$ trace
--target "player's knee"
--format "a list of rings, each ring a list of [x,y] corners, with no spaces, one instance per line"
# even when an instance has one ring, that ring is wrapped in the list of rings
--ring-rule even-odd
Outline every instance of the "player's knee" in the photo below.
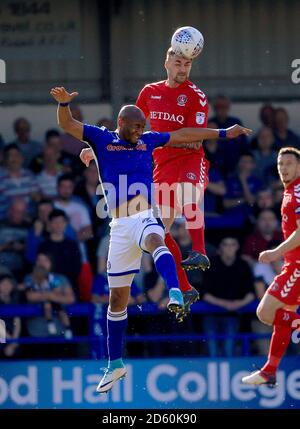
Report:
[[[259,320],[263,323],[268,325],[272,325],[273,321],[273,318],[269,311],[263,305],[259,305],[256,311],[257,316]]]
[[[147,250],[151,253],[153,253],[156,248],[160,246],[164,246],[165,245],[163,239],[160,235],[153,233],[152,233],[148,235],[145,240],[145,246]]]
[[[126,308],[127,304],[124,300],[123,294],[121,290],[119,289],[111,289],[110,292],[109,304],[111,311],[116,312],[122,311]]]

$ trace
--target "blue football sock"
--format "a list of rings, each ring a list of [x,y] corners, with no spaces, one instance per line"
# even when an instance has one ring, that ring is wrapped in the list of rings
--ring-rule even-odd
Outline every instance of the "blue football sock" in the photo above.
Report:
[[[120,312],[112,312],[109,306],[107,313],[107,343],[109,360],[108,367],[109,369],[113,369],[118,368],[124,366],[122,359],[123,343],[125,333],[127,326],[127,308]]]
[[[156,248],[152,255],[153,257],[156,269],[163,279],[168,289],[175,288],[179,288],[179,285],[174,258],[166,246],[161,246]]]

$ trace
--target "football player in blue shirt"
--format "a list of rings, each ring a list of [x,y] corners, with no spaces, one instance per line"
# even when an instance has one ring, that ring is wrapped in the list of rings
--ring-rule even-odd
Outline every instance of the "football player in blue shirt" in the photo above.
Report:
[[[205,139],[232,138],[242,135],[247,135],[252,131],[239,125],[226,129],[184,128],[170,133],[144,132],[145,120],[143,112],[134,105],[123,106],[118,115],[118,129],[110,132],[107,128],[84,124],[74,119],[69,108],[69,104],[78,92],[69,93],[62,87],[55,87],[49,92],[59,104],[57,112],[59,126],[72,136],[87,143],[93,150],[99,173],[100,182],[112,217],[107,271],[110,289],[109,304],[107,315],[107,340],[109,361],[107,369],[97,388],[100,393],[109,391],[115,382],[127,374],[122,359],[123,340],[127,324],[127,307],[131,284],[135,274],[139,271],[142,251],[152,254],[157,271],[161,276],[169,290],[170,300],[167,307],[171,311],[181,315],[184,309],[183,297],[179,287],[174,259],[164,242],[164,226],[153,204],[152,167],[152,152],[155,148],[165,145],[174,145],[190,143]]]

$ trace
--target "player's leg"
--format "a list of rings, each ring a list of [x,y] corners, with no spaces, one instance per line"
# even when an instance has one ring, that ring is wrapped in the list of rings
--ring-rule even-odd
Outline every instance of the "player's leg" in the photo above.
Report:
[[[163,238],[160,233],[150,232],[144,238],[142,247],[152,255],[154,262],[157,271],[163,279],[169,291],[170,300],[167,306],[169,310],[178,314],[182,314],[184,307],[183,295],[179,287],[179,285],[174,258],[165,244]]]
[[[257,385],[262,384],[267,384],[274,385],[276,382],[276,373],[282,359],[285,354],[291,338],[293,330],[298,329],[300,322],[300,317],[297,313],[297,304],[300,288],[300,283],[295,275],[300,274],[297,268],[291,269],[286,267],[280,275],[276,277],[266,292],[257,309],[257,315],[260,321],[268,325],[273,325],[273,332],[269,349],[268,359],[265,365],[259,370],[241,379],[244,383]],[[293,286],[287,288],[287,283]]]
[[[182,210],[187,222],[187,228],[192,240],[192,250],[189,255],[181,264],[182,267],[187,270],[199,268],[203,270],[210,268],[210,262],[206,254],[205,245],[205,240],[204,231],[205,227],[204,220],[204,189],[206,188],[208,181],[208,161],[204,158],[195,157],[195,159],[189,158],[183,163],[181,165],[178,178],[178,182],[182,185],[178,188],[179,192],[178,197],[180,200],[182,206]]]
[[[199,295],[197,292],[190,284],[185,272],[181,266],[182,256],[180,248],[172,236],[170,231],[175,218],[177,214],[176,196],[177,192],[177,179],[178,161],[174,162],[171,162],[165,165],[164,168],[155,168],[154,172],[155,188],[155,199],[160,208],[162,219],[166,229],[165,239],[165,243],[172,255],[175,261],[180,288],[183,294],[189,292],[189,294],[193,293],[198,299]]]
[[[130,291],[130,285],[126,286],[118,287],[110,287],[109,305],[107,313],[107,344],[109,361],[108,359],[108,366],[97,388],[97,392],[102,393],[108,392],[113,386],[115,382],[126,375],[126,369],[122,359],[123,353],[124,341],[127,325],[127,308]],[[126,281],[131,282],[132,274],[128,280],[122,276],[122,280],[126,285]],[[121,283],[121,277],[117,280]]]
[[[177,243],[170,233],[171,228],[173,223],[176,216],[176,210],[171,207],[161,207],[162,219],[165,226],[166,227],[165,242],[166,245],[172,254],[176,265],[176,269],[178,277],[180,288],[183,293],[190,291],[194,289],[190,284],[187,277],[186,273],[183,269],[181,265],[182,258],[182,254],[180,249]]]
[[[136,242],[141,250],[148,252],[152,255],[154,262],[157,271],[163,279],[169,291],[170,300],[168,304],[168,309],[179,314],[183,313],[184,305],[182,292],[180,291],[175,262],[173,257],[169,250],[166,246],[164,241],[165,233],[165,228],[163,223],[160,218],[154,217],[153,210],[149,209],[139,217],[136,227]]]
[[[111,235],[108,255],[107,270],[109,286],[110,290],[109,303],[107,314],[107,344],[109,360],[107,368],[97,388],[98,393],[103,393],[109,391],[115,382],[126,375],[126,369],[123,364],[122,357],[123,343],[127,325],[127,307],[130,291],[130,287],[133,280],[134,274],[138,272],[140,267],[141,250],[136,247],[132,235],[132,221],[129,217],[128,218],[114,219],[111,224]]]
[[[180,323],[183,319],[190,311],[191,305],[199,299],[199,293],[189,282],[186,273],[181,266],[182,256],[180,249],[178,245],[172,236],[170,232],[166,232],[165,239],[165,243],[168,248],[173,255],[176,267],[180,288],[182,292],[184,300],[184,312],[178,320]],[[172,218],[163,218],[163,222],[166,228],[166,231],[170,231],[170,229],[175,218],[175,210]]]

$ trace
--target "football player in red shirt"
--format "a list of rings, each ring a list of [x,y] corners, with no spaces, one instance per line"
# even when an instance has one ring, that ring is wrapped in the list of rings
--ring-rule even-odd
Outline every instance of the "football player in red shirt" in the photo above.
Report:
[[[285,241],[274,249],[261,252],[259,256],[259,262],[266,263],[279,260],[284,256],[284,265],[280,274],[276,276],[263,297],[257,309],[257,315],[260,321],[268,325],[273,325],[273,331],[267,363],[259,370],[254,372],[248,376],[243,377],[242,381],[247,384],[256,385],[265,384],[276,385],[276,372],[281,360],[285,353],[293,333],[300,327],[300,315],[296,313],[300,302],[300,151],[292,147],[285,147],[279,151],[277,164],[279,175],[284,187],[284,194],[281,208],[282,222],[282,229]]]
[[[204,155],[204,151],[201,142],[197,144],[187,144],[186,149],[178,148],[168,148],[156,149],[153,154],[154,162],[153,178],[156,185],[167,184],[174,189],[174,183],[176,188],[173,193],[166,189],[160,193],[158,185],[156,194],[158,203],[162,210],[162,218],[167,231],[165,242],[175,260],[180,286],[184,296],[186,313],[190,311],[190,306],[199,296],[198,292],[190,285],[185,270],[199,268],[205,270],[211,265],[206,255],[204,237],[204,213],[198,206],[203,205],[203,194],[208,182],[208,172],[209,164]],[[165,67],[167,74],[167,79],[163,81],[147,84],[141,91],[137,99],[136,104],[150,121],[151,130],[162,132],[174,131],[183,127],[206,127],[208,119],[208,102],[204,93],[194,84],[188,80],[192,65],[192,61],[176,55],[170,47],[166,54]],[[182,261],[182,256],[178,245],[169,232],[175,218],[178,214],[184,214],[187,220],[187,227],[192,240],[192,250],[186,260]],[[90,149],[84,149],[80,157],[85,163],[94,158]],[[185,199],[179,204],[174,194],[180,193],[179,184],[184,185],[184,192],[181,192]]]

